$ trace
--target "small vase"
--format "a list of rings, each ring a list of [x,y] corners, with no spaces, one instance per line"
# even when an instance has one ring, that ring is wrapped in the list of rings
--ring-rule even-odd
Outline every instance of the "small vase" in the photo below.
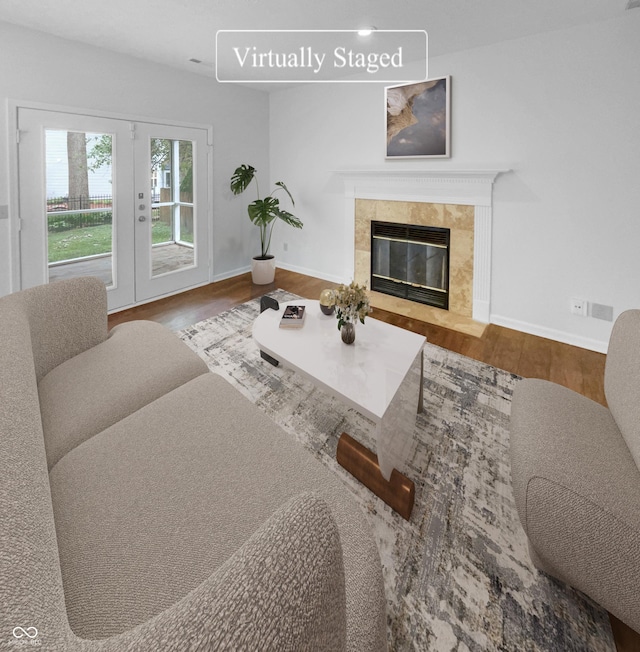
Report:
[[[346,322],[340,330],[341,334],[342,341],[346,344],[352,344],[355,340],[355,324],[351,322]]]

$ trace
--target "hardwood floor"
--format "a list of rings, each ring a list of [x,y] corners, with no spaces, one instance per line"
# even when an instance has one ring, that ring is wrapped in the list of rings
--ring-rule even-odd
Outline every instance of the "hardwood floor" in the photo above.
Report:
[[[606,404],[603,382],[605,355],[493,325],[487,327],[482,337],[478,338],[380,310],[374,310],[372,316],[424,335],[432,343],[521,376],[547,379],[572,389],[602,404]],[[278,288],[283,289],[307,298],[317,298],[321,290],[336,285],[325,281],[278,269],[274,283],[266,286],[254,286],[249,273],[110,315],[109,327],[135,319],[147,319],[160,322],[175,331],[199,321],[216,315],[234,306]],[[640,635],[611,615],[611,621],[618,652],[640,652]]]
[[[483,336],[478,338],[431,324],[375,309],[372,316],[424,335],[432,343],[522,376],[547,379],[566,386],[605,405],[603,382],[605,355],[493,325],[487,327]],[[278,288],[284,289],[307,298],[317,298],[321,290],[336,285],[325,281],[278,269],[274,283],[266,286],[256,286],[251,283],[250,274],[246,274],[113,314],[109,318],[110,326],[134,319],[150,319],[164,324],[172,330],[177,330],[218,314],[234,306]]]

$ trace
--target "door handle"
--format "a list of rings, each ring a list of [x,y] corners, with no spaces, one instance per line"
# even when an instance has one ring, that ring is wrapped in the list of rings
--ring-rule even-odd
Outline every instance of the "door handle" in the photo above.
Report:
[[[138,219],[141,223],[142,222],[146,221],[146,217],[143,215],[142,215],[138,217]]]

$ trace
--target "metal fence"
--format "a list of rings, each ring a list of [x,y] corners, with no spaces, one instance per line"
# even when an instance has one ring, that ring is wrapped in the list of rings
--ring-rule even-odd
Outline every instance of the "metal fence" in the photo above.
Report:
[[[49,198],[46,205],[48,228],[48,232],[56,232],[108,224],[112,224],[112,195],[92,195],[79,197],[67,196]]]

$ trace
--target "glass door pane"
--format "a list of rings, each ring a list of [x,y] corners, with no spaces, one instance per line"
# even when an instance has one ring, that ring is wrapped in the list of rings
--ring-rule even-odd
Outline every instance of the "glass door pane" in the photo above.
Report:
[[[48,276],[50,282],[80,276],[90,275],[100,277],[108,287],[113,285],[113,223],[112,134],[90,133],[45,128],[46,194],[45,216],[47,236],[47,254]]]
[[[208,282],[210,278],[210,239],[209,234],[210,204],[209,200],[211,148],[209,144],[210,135],[207,129],[196,127],[136,122],[134,143],[136,213],[135,230],[136,270],[136,300],[140,301],[176,292]]]
[[[20,287],[25,288],[80,275],[91,275],[101,277],[108,289],[108,308],[113,310],[205,283],[210,280],[209,201],[211,147],[209,130],[205,128],[128,121],[78,113],[18,107],[18,166],[20,221],[19,239]]]
[[[20,218],[20,284],[23,288],[83,275],[92,275],[101,278],[107,287],[108,306],[110,310],[134,304],[135,300],[134,236],[135,232],[134,175],[134,152],[130,122],[96,116],[21,107],[18,111],[19,134],[18,165]]]
[[[158,276],[195,266],[194,217],[193,172],[193,145],[191,141],[160,138],[152,138],[150,141],[152,217],[151,234],[151,275]]]

